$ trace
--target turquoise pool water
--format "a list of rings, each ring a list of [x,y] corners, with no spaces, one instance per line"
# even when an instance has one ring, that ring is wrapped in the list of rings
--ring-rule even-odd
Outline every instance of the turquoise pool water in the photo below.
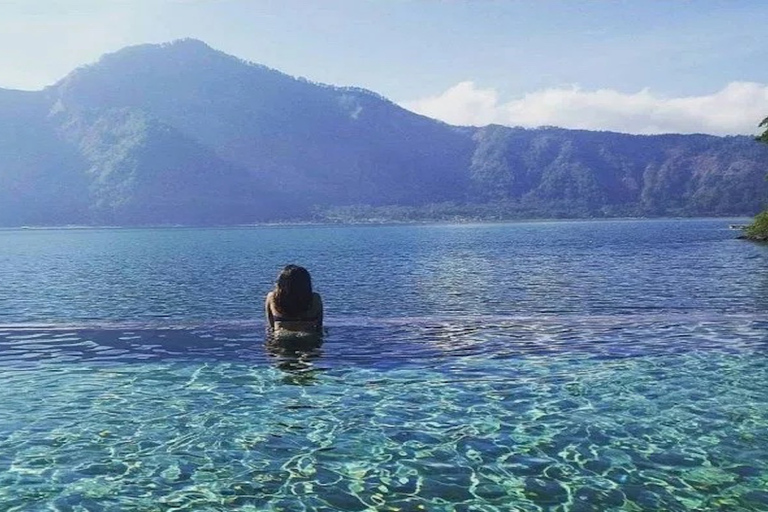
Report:
[[[217,230],[0,231],[0,387],[0,509],[9,511],[184,510],[404,510],[484,511],[499,510],[768,510],[768,340],[766,248],[734,240],[723,220],[359,228],[260,228]],[[321,346],[276,345],[265,338],[259,303],[280,265],[292,260],[309,266],[328,309],[328,334]]]

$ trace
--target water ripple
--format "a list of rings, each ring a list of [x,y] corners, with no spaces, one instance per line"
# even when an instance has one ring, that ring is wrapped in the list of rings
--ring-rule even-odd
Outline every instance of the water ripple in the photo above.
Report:
[[[330,326],[322,344],[323,357],[327,364],[342,365],[356,364],[385,368],[412,364],[439,363],[452,359],[499,359],[564,357],[602,359],[649,356],[710,350],[723,351],[763,350],[768,342],[764,321],[749,315],[662,315],[654,314],[598,317],[552,316],[450,318],[446,317],[417,317],[374,319],[349,319]],[[90,360],[113,360],[117,362],[178,357],[195,359],[263,361],[271,353],[262,347],[270,348],[273,356],[301,348],[292,343],[269,343],[262,326],[251,322],[218,322],[207,324],[173,324],[163,327],[156,323],[130,323],[42,326],[21,324],[0,326],[0,361],[7,363],[66,356]]]

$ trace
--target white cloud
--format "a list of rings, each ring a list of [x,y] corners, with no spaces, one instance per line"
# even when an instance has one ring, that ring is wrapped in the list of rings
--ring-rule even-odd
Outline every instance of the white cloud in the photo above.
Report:
[[[605,130],[641,134],[666,133],[707,133],[719,135],[757,133],[757,124],[768,115],[768,85],[750,82],[732,82],[719,91],[708,95],[668,98],[655,95],[648,89],[629,94],[609,89],[586,91],[576,86],[565,88],[551,88],[527,94],[520,98],[505,102],[500,101],[498,93],[493,89],[478,88],[472,81],[458,83],[440,95],[403,103],[404,107],[415,112],[453,124],[479,126],[493,123],[514,126],[534,127],[547,125],[578,129]]]

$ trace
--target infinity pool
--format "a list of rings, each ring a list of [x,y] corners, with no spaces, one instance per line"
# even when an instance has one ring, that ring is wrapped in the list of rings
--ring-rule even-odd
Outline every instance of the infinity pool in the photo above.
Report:
[[[768,406],[765,322],[738,316],[706,317],[643,315],[616,317],[476,318],[459,322],[435,318],[373,321],[365,328],[343,325],[332,328],[322,347],[272,346],[255,327],[228,325],[140,329],[102,326],[98,329],[4,328],[0,330],[0,501],[6,510],[318,510],[757,510],[768,508]]]

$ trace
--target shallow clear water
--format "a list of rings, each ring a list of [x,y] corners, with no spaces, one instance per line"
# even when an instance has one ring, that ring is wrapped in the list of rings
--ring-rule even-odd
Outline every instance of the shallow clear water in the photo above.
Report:
[[[736,240],[727,220],[530,223],[510,225],[126,230],[0,230],[0,510],[406,510],[768,510],[768,248]],[[321,347],[266,344],[260,303],[281,265],[294,261],[308,265],[326,305],[328,333]]]

